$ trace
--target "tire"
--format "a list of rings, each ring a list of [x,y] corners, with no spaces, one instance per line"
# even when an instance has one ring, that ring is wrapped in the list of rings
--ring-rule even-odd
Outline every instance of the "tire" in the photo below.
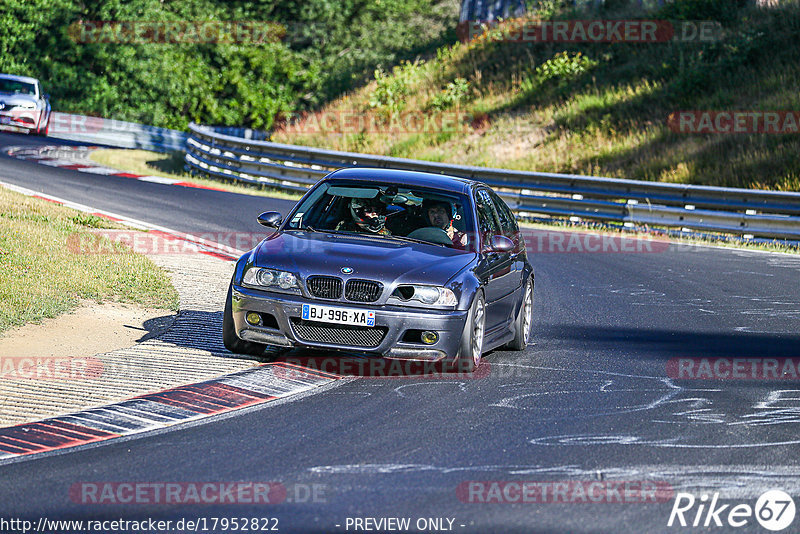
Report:
[[[472,373],[479,367],[482,355],[485,329],[485,300],[482,292],[478,292],[474,298],[467,319],[462,336],[460,349],[454,361],[453,367],[456,372]]]
[[[525,349],[529,341],[533,315],[533,293],[534,285],[533,278],[529,277],[524,289],[519,311],[515,323],[515,338],[504,346],[510,350],[520,351]]]
[[[222,334],[224,346],[230,351],[234,353],[258,356],[262,356],[268,347],[265,345],[250,342],[240,339],[236,333],[232,313],[232,290],[229,286],[223,314]]]

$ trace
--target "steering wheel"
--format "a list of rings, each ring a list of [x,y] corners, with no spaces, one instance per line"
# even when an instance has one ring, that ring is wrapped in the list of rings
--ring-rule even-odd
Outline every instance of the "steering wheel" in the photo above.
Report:
[[[453,243],[446,231],[438,227],[432,226],[417,229],[408,234],[409,238],[422,240],[437,244],[448,245],[452,246]]]

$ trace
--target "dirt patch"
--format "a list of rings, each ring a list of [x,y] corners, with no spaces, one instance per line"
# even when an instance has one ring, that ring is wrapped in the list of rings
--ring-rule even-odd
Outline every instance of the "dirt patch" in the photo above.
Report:
[[[70,313],[51,319],[46,319],[39,324],[29,324],[9,331],[0,336],[0,357],[85,357],[129,347],[163,333],[173,322],[175,316],[164,310],[143,308],[133,305],[107,302],[103,304],[87,301]]]

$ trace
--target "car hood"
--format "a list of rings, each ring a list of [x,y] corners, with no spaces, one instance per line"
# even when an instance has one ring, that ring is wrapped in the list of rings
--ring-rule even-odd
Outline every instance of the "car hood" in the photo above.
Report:
[[[5,108],[7,111],[10,107],[23,104],[31,104],[29,103],[37,104],[38,102],[34,96],[30,95],[13,94],[5,93],[0,92],[0,103],[5,103]]]
[[[387,285],[394,283],[413,283],[442,285],[476,259],[476,254],[433,245],[402,242],[397,240],[324,233],[277,232],[260,243],[255,252],[255,265],[289,271],[299,274],[304,280],[308,275],[321,274],[343,277],[342,269],[349,267],[354,271],[344,276],[377,280]]]

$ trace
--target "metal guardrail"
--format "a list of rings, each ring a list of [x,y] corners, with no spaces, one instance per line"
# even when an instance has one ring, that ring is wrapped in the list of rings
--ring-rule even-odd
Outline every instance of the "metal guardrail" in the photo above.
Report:
[[[517,213],[528,215],[541,215],[619,222],[629,226],[651,225],[779,239],[800,240],[800,193],[661,183],[563,174],[531,172],[448,164],[382,156],[327,150],[233,137],[204,126],[191,124],[186,146],[186,164],[196,171],[215,177],[265,185],[302,192],[334,169],[345,167],[369,167],[402,169],[452,175],[481,181],[493,187]]]
[[[51,112],[48,137],[123,148],[134,148],[164,152],[185,150],[188,135],[184,132],[118,120],[56,112]]]

